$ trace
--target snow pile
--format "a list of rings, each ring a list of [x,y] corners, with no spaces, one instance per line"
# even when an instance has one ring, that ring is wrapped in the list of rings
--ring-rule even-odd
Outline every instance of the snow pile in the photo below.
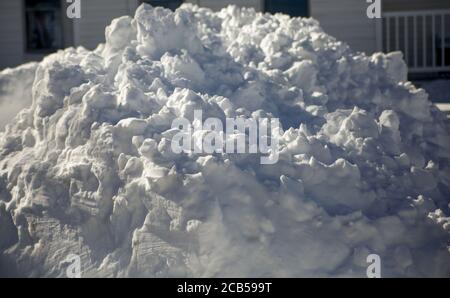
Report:
[[[382,276],[450,276],[449,225],[450,179],[450,138],[444,115],[431,105],[425,92],[406,81],[407,70],[400,53],[365,55],[351,51],[348,46],[325,34],[315,20],[256,13],[252,10],[229,7],[217,13],[186,4],[175,12],[142,4],[133,17],[117,18],[106,30],[106,43],[93,51],[71,48],[45,58],[36,69],[32,90],[21,90],[33,94],[31,107],[21,111],[0,137],[0,271],[4,274],[35,276],[65,276],[66,257],[73,254],[81,256],[82,276],[238,276],[242,277],[365,276],[368,254],[379,254],[382,261]],[[171,150],[172,120],[179,116],[192,120],[195,109],[202,110],[204,118],[278,117],[282,125],[279,161],[272,165],[262,165],[256,154],[176,154]]]

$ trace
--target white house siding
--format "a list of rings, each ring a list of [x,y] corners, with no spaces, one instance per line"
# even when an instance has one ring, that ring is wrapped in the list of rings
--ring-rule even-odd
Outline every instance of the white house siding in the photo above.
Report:
[[[450,0],[383,0],[383,11],[389,12],[396,11],[404,11],[425,10],[431,10],[450,9]]]
[[[22,63],[24,58],[24,39],[22,7],[22,1],[15,0],[11,1],[2,0],[0,3],[0,36],[1,40],[0,49],[0,69],[15,66]]]
[[[81,45],[89,49],[93,49],[100,43],[105,41],[104,31],[106,26],[115,18],[125,15],[132,15],[139,4],[139,0],[82,0],[81,9],[81,18],[74,21],[74,45]]]
[[[378,20],[368,18],[366,13],[368,5],[365,0],[310,0],[310,10],[311,16],[318,20],[321,24],[322,28],[329,34],[340,40],[347,42],[354,50],[366,52],[370,54],[380,49],[377,39],[377,27]]]

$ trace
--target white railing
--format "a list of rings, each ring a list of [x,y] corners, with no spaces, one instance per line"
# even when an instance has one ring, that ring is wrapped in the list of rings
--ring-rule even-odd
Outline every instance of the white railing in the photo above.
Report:
[[[383,14],[383,19],[380,30],[382,42],[382,51],[387,52],[398,50],[403,52],[411,73],[424,72],[445,72],[450,71],[450,10],[436,10],[432,11],[417,11],[387,12]]]

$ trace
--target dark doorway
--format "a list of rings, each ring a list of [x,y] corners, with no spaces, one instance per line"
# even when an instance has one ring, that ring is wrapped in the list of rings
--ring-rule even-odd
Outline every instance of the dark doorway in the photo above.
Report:
[[[170,9],[173,11],[179,7],[183,2],[183,0],[147,0],[143,1],[155,7],[158,6],[159,6]]]
[[[61,4],[60,0],[25,0],[25,8],[26,48],[28,52],[50,52],[63,47],[63,32],[62,19]]]
[[[308,0],[265,0],[265,11],[272,13],[282,13],[287,14],[294,17],[309,17],[309,9]]]

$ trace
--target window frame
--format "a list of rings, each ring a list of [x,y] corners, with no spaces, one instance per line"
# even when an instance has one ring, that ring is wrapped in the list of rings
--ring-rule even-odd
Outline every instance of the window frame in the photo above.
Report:
[[[28,41],[27,13],[29,10],[27,6],[26,0],[21,0],[22,21],[22,25],[23,51],[26,60],[34,60],[36,56],[37,58],[43,56],[53,53],[59,50],[63,49],[72,44],[71,39],[73,27],[70,22],[68,22],[65,14],[67,5],[65,0],[59,0],[60,4],[59,11],[60,9],[60,21],[61,41],[61,45],[59,48],[39,49],[35,49],[29,48]]]

